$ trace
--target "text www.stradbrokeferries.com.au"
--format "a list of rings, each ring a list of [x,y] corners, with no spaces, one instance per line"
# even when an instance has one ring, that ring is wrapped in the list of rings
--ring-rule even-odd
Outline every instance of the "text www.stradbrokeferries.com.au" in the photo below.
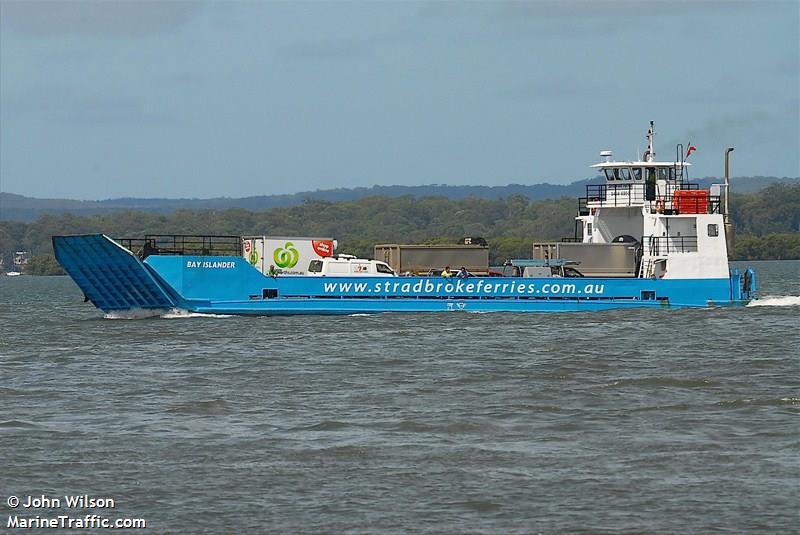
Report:
[[[378,296],[419,295],[466,297],[479,296],[494,297],[498,296],[509,297],[520,297],[558,295],[603,295],[605,285],[592,283],[580,284],[561,282],[546,283],[539,285],[535,283],[522,281],[502,282],[485,281],[481,279],[476,282],[466,280],[448,281],[420,280],[413,282],[405,282],[401,280],[394,280],[370,282],[323,282],[324,293],[371,294]]]

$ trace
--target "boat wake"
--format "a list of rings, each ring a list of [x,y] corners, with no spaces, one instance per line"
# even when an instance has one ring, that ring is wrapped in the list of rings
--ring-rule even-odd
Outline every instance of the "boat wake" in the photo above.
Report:
[[[765,296],[765,297],[751,301],[746,307],[761,307],[765,306],[778,307],[783,307],[800,306],[800,296]]]
[[[174,319],[197,318],[228,318],[232,315],[198,313],[192,312],[182,309],[175,308],[170,310],[137,309],[126,311],[119,311],[108,313],[104,315],[104,319],[121,320],[135,320],[151,318]]]
[[[165,313],[163,313],[159,316],[164,319],[175,319],[198,318],[229,318],[233,315],[202,313],[192,312],[182,309],[173,309]]]
[[[167,310],[151,309],[131,309],[133,310],[117,311],[111,312],[104,314],[104,319],[119,320],[134,320],[145,319],[154,317],[158,317],[168,312]]]

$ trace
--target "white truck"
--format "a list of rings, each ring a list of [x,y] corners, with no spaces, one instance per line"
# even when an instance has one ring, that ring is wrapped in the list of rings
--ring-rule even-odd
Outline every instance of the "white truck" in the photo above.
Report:
[[[304,275],[308,273],[309,264],[314,260],[321,260],[332,256],[337,246],[337,241],[329,238],[291,237],[245,236],[242,240],[242,255],[247,260],[263,274],[268,274],[270,265],[274,266],[279,273],[289,275]]]
[[[308,275],[327,276],[353,276],[376,277],[395,277],[396,274],[389,265],[384,262],[374,260],[360,259],[351,255],[338,254],[331,257],[313,260],[309,263],[308,270]]]

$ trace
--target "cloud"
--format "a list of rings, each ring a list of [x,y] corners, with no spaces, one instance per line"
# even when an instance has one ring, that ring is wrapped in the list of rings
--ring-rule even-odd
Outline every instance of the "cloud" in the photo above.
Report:
[[[780,76],[786,77],[797,78],[800,73],[800,55],[797,50],[788,52],[788,54],[777,60],[774,69],[774,73]]]
[[[425,2],[417,11],[418,16],[425,18],[456,18],[469,15],[478,15],[484,18],[507,22],[526,22],[534,20],[550,20],[556,18],[568,18],[572,23],[596,19],[611,18],[618,20],[634,17],[660,17],[667,16],[684,17],[703,12],[729,13],[736,10],[764,10],[767,3],[774,9],[792,8],[793,1],[736,0],[707,0],[699,2],[695,0],[502,0],[494,2]]]
[[[607,92],[618,91],[619,82],[613,79],[605,80],[602,85],[587,79],[581,80],[566,76],[556,78],[544,77],[514,86],[504,91],[501,91],[501,95],[513,98],[537,100],[541,98],[552,99],[567,99],[579,97],[589,97]]]
[[[26,0],[1,0],[0,11],[3,29],[34,36],[44,37],[67,34],[77,34],[107,36],[134,36],[156,34],[172,31],[187,22],[203,8],[203,3],[195,0],[179,1],[159,1],[120,0],[112,1],[90,0],[64,1],[52,0],[30,1]]]
[[[180,120],[151,105],[145,100],[139,97],[92,90],[87,91],[64,86],[51,85],[27,88],[29,90],[11,94],[3,98],[3,115],[7,117],[18,117],[24,119],[38,118],[50,122],[70,126],[103,126],[120,124],[133,125],[174,124]]]
[[[282,57],[292,60],[322,61],[350,60],[374,55],[381,48],[412,40],[415,35],[405,30],[376,34],[364,34],[353,37],[336,37],[311,41],[299,41],[283,47],[279,51]]]
[[[372,52],[366,41],[354,39],[328,39],[319,41],[307,42],[299,42],[283,47],[281,51],[283,56],[290,59],[317,61],[342,60],[352,59],[365,56]]]
[[[515,20],[535,18],[568,17],[574,19],[589,19],[599,17],[635,17],[676,16],[683,17],[697,12],[708,11],[730,12],[731,10],[764,8],[764,2],[756,0],[741,0],[733,2],[726,0],[708,0],[701,2],[694,0],[541,0],[534,1],[523,0],[496,2],[496,12],[500,17]]]

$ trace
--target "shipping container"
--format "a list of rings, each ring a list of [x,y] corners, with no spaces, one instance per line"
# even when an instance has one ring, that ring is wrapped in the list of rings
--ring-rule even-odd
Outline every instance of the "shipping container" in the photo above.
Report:
[[[576,263],[575,267],[585,276],[596,277],[634,277],[637,272],[637,253],[640,249],[639,243],[597,243],[547,242],[547,243],[533,243],[532,258],[538,260],[564,260]]]
[[[432,271],[440,270],[447,266],[454,270],[464,267],[473,274],[488,274],[489,260],[489,247],[485,245],[465,245],[461,244],[445,245],[416,245],[382,244],[374,246],[374,259],[385,262],[399,274],[414,274],[419,275],[428,274]]]

